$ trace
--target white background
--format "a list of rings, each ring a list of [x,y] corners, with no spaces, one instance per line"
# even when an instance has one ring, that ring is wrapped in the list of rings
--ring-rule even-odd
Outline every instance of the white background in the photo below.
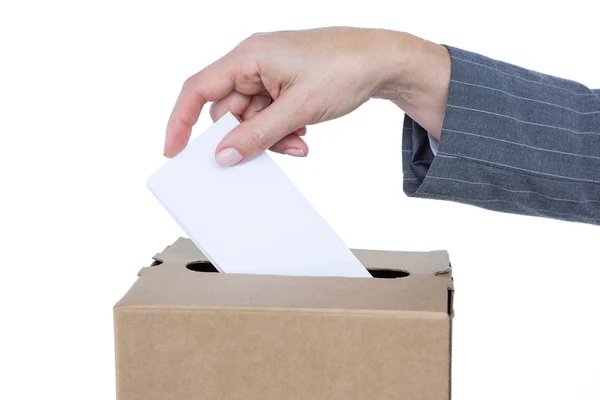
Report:
[[[164,162],[162,148],[165,123],[183,81],[253,32],[341,25],[396,29],[600,88],[597,11],[590,1],[549,2],[511,1],[496,3],[453,1],[370,1],[365,2],[291,1],[213,2],[203,1],[3,1],[0,6],[0,165],[1,183],[0,232],[1,238],[0,399],[114,399],[114,365],[112,308],[154,254],[182,234],[179,229],[145,188],[145,179]],[[457,290],[454,359],[454,398],[459,400],[526,399],[600,399],[600,309],[599,227],[502,214],[447,202],[407,199],[401,189],[401,110],[383,101],[371,101],[348,117],[310,128],[307,139],[311,150],[307,160],[274,155],[281,167],[350,247],[407,250],[447,249],[453,262]],[[196,134],[210,125],[207,112],[200,118]]]

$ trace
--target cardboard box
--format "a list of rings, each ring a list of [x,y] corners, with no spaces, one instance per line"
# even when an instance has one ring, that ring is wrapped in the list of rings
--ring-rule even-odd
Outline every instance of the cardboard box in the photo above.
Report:
[[[360,250],[352,250],[376,278],[292,277],[263,275],[219,274],[189,239],[180,239],[156,256],[153,265],[140,271],[138,280],[114,308],[116,352],[117,400],[238,400],[359,400],[446,400],[450,399],[453,302],[453,284],[448,254],[442,251],[420,253]]]

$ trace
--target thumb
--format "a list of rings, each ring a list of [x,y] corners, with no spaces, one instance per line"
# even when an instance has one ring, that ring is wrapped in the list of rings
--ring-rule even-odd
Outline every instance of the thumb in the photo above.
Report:
[[[250,119],[243,122],[226,135],[217,147],[215,159],[218,164],[224,167],[232,166],[243,161],[247,161],[257,156],[271,147],[289,134],[309,124],[310,120],[304,106],[305,102],[290,94],[285,94],[277,98],[273,103]]]

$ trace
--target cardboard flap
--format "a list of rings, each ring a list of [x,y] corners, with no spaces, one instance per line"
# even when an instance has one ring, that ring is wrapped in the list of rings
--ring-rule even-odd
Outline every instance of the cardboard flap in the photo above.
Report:
[[[444,251],[413,252],[352,249],[352,251],[366,268],[370,270],[382,270],[403,271],[411,275],[429,275],[446,274],[451,272],[450,262],[448,253]],[[210,262],[189,238],[180,238],[171,245],[166,247],[162,252],[155,255],[152,259],[169,264],[186,264],[194,262]]]
[[[450,262],[448,253],[444,251],[414,252],[405,252],[374,250],[368,250],[352,249],[353,253],[358,257],[366,268],[370,270],[381,270],[379,269],[390,270],[405,271],[413,275],[418,274],[428,274],[432,275],[450,273]]]
[[[192,262],[210,262],[191,240],[186,238],[178,238],[172,245],[168,246],[161,252],[155,255],[153,259],[158,261],[172,263],[182,263],[186,264]]]
[[[316,310],[332,312],[407,313],[424,316],[433,313],[439,317],[453,317],[452,302],[453,284],[447,252],[405,252],[354,250],[358,258],[373,274],[374,278],[290,276],[218,273],[189,239],[180,239],[153,258],[157,261],[155,266],[143,269],[137,282],[117,305],[121,307],[207,309],[218,310],[234,308],[248,310]],[[378,274],[375,271],[402,271],[402,273]]]

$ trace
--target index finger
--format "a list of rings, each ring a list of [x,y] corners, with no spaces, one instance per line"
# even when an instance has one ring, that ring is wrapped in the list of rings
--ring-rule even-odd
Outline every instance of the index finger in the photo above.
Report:
[[[179,153],[188,143],[193,126],[197,121],[204,106],[207,102],[216,101],[225,97],[235,88],[235,67],[234,60],[229,56],[225,56],[192,76],[186,80],[178,97],[167,124],[164,148],[164,156],[172,157]]]

